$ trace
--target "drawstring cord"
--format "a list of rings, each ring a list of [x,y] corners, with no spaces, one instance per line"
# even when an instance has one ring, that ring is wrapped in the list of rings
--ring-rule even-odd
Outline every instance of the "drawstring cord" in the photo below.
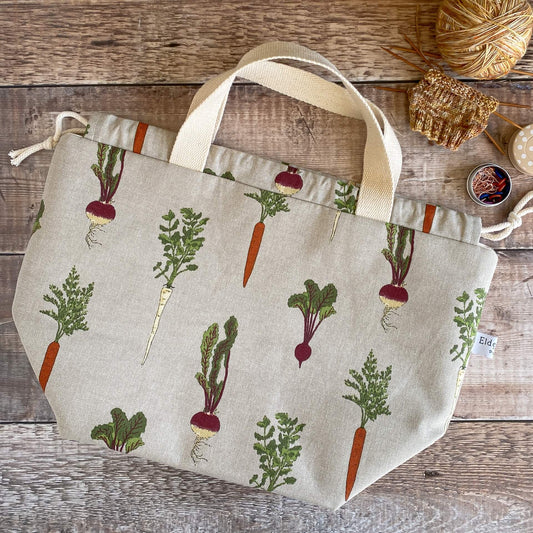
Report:
[[[533,206],[525,207],[525,206],[533,197],[533,190],[525,194],[523,198],[517,203],[513,210],[509,213],[507,221],[481,229],[481,237],[493,241],[499,241],[504,239],[509,236],[514,229],[520,227],[522,224],[522,218],[528,214],[533,213]]]
[[[87,119],[75,112],[69,111],[65,111],[58,114],[56,121],[55,131],[54,135],[49,137],[41,142],[28,147],[10,151],[9,154],[12,166],[17,166],[25,159],[29,156],[41,150],[53,150],[59,141],[61,136],[67,133],[72,133],[81,134],[85,132],[88,121]],[[62,124],[63,118],[72,118],[84,125],[84,128],[74,128],[62,131]]]

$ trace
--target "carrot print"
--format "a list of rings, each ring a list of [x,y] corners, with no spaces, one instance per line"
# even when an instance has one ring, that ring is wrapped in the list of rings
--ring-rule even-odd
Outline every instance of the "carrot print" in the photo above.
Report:
[[[77,330],[88,331],[88,327],[85,319],[88,303],[93,293],[94,283],[90,283],[87,287],[79,287],[79,276],[74,265],[61,288],[54,285],[48,285],[52,294],[44,294],[43,299],[47,302],[53,304],[58,310],[40,310],[41,313],[54,319],[58,324],[55,339],[48,345],[39,375],[39,381],[44,392],[54,366],[60,346],[59,341],[63,335],[70,336]]]
[[[168,224],[158,226],[161,231],[159,237],[164,249],[163,255],[166,260],[165,265],[160,261],[153,267],[153,271],[157,273],[155,278],[164,277],[166,281],[161,290],[158,307],[141,366],[146,362],[151,346],[157,332],[162,314],[173,291],[173,283],[178,275],[188,271],[195,271],[199,267],[195,264],[191,263],[204,242],[204,238],[198,236],[204,231],[208,218],[202,218],[202,213],[196,213],[190,208],[182,208],[180,212],[182,216],[182,227],[180,232],[179,226],[180,221],[172,210],[161,218]]]
[[[352,369],[348,370],[353,380],[345,379],[345,385],[354,389],[354,393],[342,397],[353,402],[361,408],[361,420],[360,427],[356,429],[352,444],[348,466],[345,491],[345,502],[349,499],[354,485],[362,455],[366,434],[365,426],[369,420],[374,422],[378,415],[391,415],[387,404],[388,388],[391,378],[392,366],[388,366],[385,371],[378,371],[376,358],[371,350],[360,373]]]
[[[288,300],[288,306],[291,308],[297,308],[301,311],[304,318],[304,333],[303,342],[296,346],[295,351],[295,356],[299,363],[299,366],[311,356],[312,351],[309,343],[313,337],[321,323],[327,318],[335,314],[336,312],[333,306],[337,297],[337,289],[332,283],[328,284],[321,290],[315,282],[309,279],[304,282],[306,288],[306,292],[292,295]]]
[[[253,433],[257,442],[252,446],[259,456],[259,468],[263,472],[259,474],[254,474],[249,481],[250,485],[272,491],[283,485],[292,485],[296,483],[297,479],[289,475],[295,462],[299,458],[302,446],[296,445],[306,424],[298,424],[298,418],[291,419],[287,413],[280,412],[275,414],[278,432],[277,441],[274,437],[275,429],[269,418],[265,416],[256,425],[263,431]]]
[[[204,333],[201,345],[201,371],[194,376],[204,391],[204,409],[193,415],[190,421],[191,428],[196,436],[191,453],[191,458],[195,464],[200,460],[207,460],[202,456],[201,446],[208,439],[217,434],[220,429],[220,421],[217,415],[217,409],[224,391],[228,376],[230,353],[238,333],[238,322],[232,315],[224,325],[225,339],[219,342],[219,327],[217,323],[212,324]],[[219,381],[218,376],[222,367],[224,371],[224,377]]]
[[[355,186],[349,182],[343,181],[338,181],[337,184],[340,187],[334,191],[336,197],[334,202],[338,209],[337,210],[332,229],[330,240],[331,242],[335,235],[338,223],[341,213],[346,213],[355,215],[357,204],[357,198],[353,193]]]
[[[482,288],[478,288],[474,290],[475,298],[471,300],[469,295],[464,291],[462,295],[455,299],[463,306],[457,306],[453,308],[456,314],[454,321],[459,328],[459,338],[461,342],[461,347],[457,344],[451,348],[450,353],[453,356],[452,361],[460,360],[461,364],[458,373],[454,398],[453,411],[456,404],[472,349],[474,345],[475,339],[481,316],[482,311],[486,297],[486,290]]]
[[[245,266],[243,282],[245,288],[253,270],[262,240],[265,228],[265,221],[267,217],[273,217],[277,213],[281,211],[285,212],[289,212],[289,208],[284,197],[280,194],[267,191],[261,189],[260,194],[254,193],[245,193],[246,196],[255,200],[261,204],[261,213],[260,220],[256,224],[253,231]]]
[[[298,168],[294,167],[290,165],[287,165],[287,170],[279,173],[275,179],[275,184],[276,188],[280,191],[280,193],[286,196],[290,196],[298,192],[302,189],[303,185],[303,181],[301,177],[298,173]]]
[[[386,331],[392,327],[397,328],[390,321],[389,313],[396,313],[397,309],[405,304],[408,300],[408,293],[404,286],[405,280],[410,268],[414,247],[414,240],[415,234],[414,230],[399,226],[390,223],[386,223],[388,247],[383,249],[381,252],[390,264],[392,271],[392,280],[390,284],[386,284],[380,289],[379,294],[380,299],[385,306],[381,321],[382,328]],[[410,247],[409,252],[404,256],[406,247],[408,240]]]
[[[111,202],[118,188],[124,168],[125,150],[120,148],[102,143],[98,143],[97,152],[97,163],[90,166],[93,172],[100,182],[100,195],[99,199],[89,203],[86,208],[86,215],[90,221],[89,231],[86,236],[86,241],[89,247],[95,244],[101,244],[96,240],[95,231],[114,220],[116,215],[115,209]],[[120,169],[118,173],[113,174],[114,168],[118,158],[120,162]],[[107,155],[107,164],[105,162]]]
[[[114,408],[111,412],[112,422],[106,424],[95,426],[91,432],[91,438],[94,440],[102,440],[108,448],[121,452],[129,453],[134,450],[145,444],[141,438],[141,434],[145,431],[147,421],[145,416],[142,412],[138,412],[132,416],[129,420],[124,412],[119,408]]]

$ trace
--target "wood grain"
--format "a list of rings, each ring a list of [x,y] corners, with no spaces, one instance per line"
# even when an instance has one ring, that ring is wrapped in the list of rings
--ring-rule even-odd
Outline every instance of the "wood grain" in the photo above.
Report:
[[[287,498],[181,471],[133,457],[126,458],[99,445],[83,445],[59,439],[55,425],[28,425],[14,424],[0,426],[0,506],[2,510],[2,528],[6,531],[63,531],[68,523],[68,531],[104,531],[143,532],[192,531],[213,532],[227,531],[272,532],[316,531],[325,532],[434,532],[451,531],[461,533],[496,531],[500,533],[528,531],[533,527],[531,512],[532,477],[527,474],[533,467],[530,450],[533,444],[531,423],[452,423],[446,436],[417,456],[387,475],[336,512],[331,512]]]
[[[60,110],[71,109],[85,113],[103,111],[139,120],[176,131],[184,119],[196,88],[191,86],[174,87],[100,87],[12,88],[2,90],[3,105],[0,110],[0,116],[4,127],[0,133],[0,201],[3,205],[0,211],[0,252],[24,252],[33,222],[37,213],[51,156],[51,152],[40,152],[25,160],[20,167],[10,167],[7,155],[8,150],[41,141],[53,132],[55,117]],[[533,177],[519,174],[501,154],[482,136],[467,143],[458,152],[452,153],[439,146],[431,146],[425,137],[409,130],[406,98],[404,94],[381,91],[372,86],[360,85],[361,92],[384,110],[396,130],[404,151],[403,171],[397,194],[438,204],[481,216],[487,226],[503,221],[516,202],[528,190],[533,188]],[[283,160],[288,160],[303,167],[321,170],[346,179],[360,180],[363,158],[365,131],[360,122],[336,116],[256,86],[239,86],[233,90],[217,140],[218,144]],[[493,160],[509,169],[514,179],[512,196],[506,204],[490,209],[474,204],[468,196],[465,185],[468,172],[477,164]],[[532,83],[512,82],[496,84],[492,82],[482,84],[485,92],[503,100],[530,103]],[[493,244],[498,248],[533,248],[533,224],[524,224],[503,242]],[[503,144],[510,136],[514,128],[493,117],[490,126],[491,132]],[[533,122],[533,111],[510,108],[506,113],[514,120],[521,123]]]
[[[533,251],[499,251],[499,263],[481,320],[480,330],[500,337],[494,360],[490,360],[477,356],[472,356],[456,411],[454,416],[464,419],[531,419],[533,412],[533,369],[528,354],[532,353],[529,347],[533,333],[533,287],[530,274]],[[14,326],[10,321],[10,303],[14,293],[15,281],[21,261],[21,256],[0,256],[0,289],[3,296],[0,311],[0,316],[5,323],[0,330],[0,352],[4,355],[0,360],[0,384],[5,393],[0,398],[0,421],[54,421],[53,416],[26,357]]]
[[[405,44],[401,33],[407,33],[414,39],[416,5],[420,6],[421,45],[425,51],[436,52],[434,29],[439,0],[375,0],[371,2],[349,2],[345,0],[310,0],[303,2],[288,0],[277,6],[270,6],[263,1],[225,0],[214,2],[207,0],[159,1],[155,4],[148,0],[87,2],[83,0],[35,2],[3,0],[0,4],[0,19],[4,22],[1,43],[3,52],[0,58],[1,85],[35,84],[58,85],[116,83],[127,84],[197,83],[234,66],[243,54],[256,45],[273,40],[282,40],[298,42],[323,54],[351,79],[411,80],[420,78],[418,71],[391,57],[379,47]],[[517,67],[532,71],[533,54],[531,49]]]

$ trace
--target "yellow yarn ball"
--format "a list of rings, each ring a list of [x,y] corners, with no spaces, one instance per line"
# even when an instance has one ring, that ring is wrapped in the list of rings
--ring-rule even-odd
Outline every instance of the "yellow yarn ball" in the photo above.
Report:
[[[442,57],[455,72],[475,79],[494,79],[506,75],[526,52],[533,28],[533,10],[527,0],[444,0],[439,7],[436,29],[437,44]]]

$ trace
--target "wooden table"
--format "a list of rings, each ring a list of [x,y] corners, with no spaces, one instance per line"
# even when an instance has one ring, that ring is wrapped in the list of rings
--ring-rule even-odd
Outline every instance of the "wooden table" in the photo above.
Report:
[[[376,483],[335,513],[287,499],[113,453],[98,446],[83,446],[58,439],[53,415],[26,358],[11,317],[10,308],[18,272],[40,202],[51,152],[39,152],[17,168],[9,166],[7,150],[35,143],[51,134],[56,113],[69,108],[83,113],[101,110],[177,130],[200,83],[232,66],[253,46],[272,39],[297,41],[320,52],[335,63],[365,95],[384,110],[398,134],[404,153],[404,165],[398,193],[482,216],[486,225],[501,221],[525,191],[533,188],[533,178],[519,174],[483,135],[451,153],[409,130],[405,93],[381,91],[376,87],[409,88],[421,73],[388,56],[379,46],[402,43],[402,31],[414,36],[415,5],[419,4],[422,46],[435,53],[434,26],[438,2],[405,0],[280,2],[212,0],[100,2],[0,1],[2,21],[0,166],[0,351],[0,488],[1,530],[10,531],[369,531],[521,532],[533,530],[531,436],[533,378],[533,221],[531,217],[507,239],[494,245],[500,261],[479,328],[500,338],[495,359],[472,358],[454,418],[446,437]],[[361,124],[323,112],[250,84],[241,83],[233,89],[217,143],[289,161],[304,167],[324,170],[345,179],[360,180],[364,134]],[[512,198],[506,205],[492,209],[477,208],[467,196],[464,179],[471,168],[486,160],[503,164],[515,178]],[[531,104],[533,79],[514,75],[502,80],[472,84],[503,101]],[[493,117],[488,125],[491,133],[501,143],[507,142],[513,127]],[[503,108],[507,115],[521,124],[533,123],[532,110]],[[532,49],[518,66],[533,71]]]

